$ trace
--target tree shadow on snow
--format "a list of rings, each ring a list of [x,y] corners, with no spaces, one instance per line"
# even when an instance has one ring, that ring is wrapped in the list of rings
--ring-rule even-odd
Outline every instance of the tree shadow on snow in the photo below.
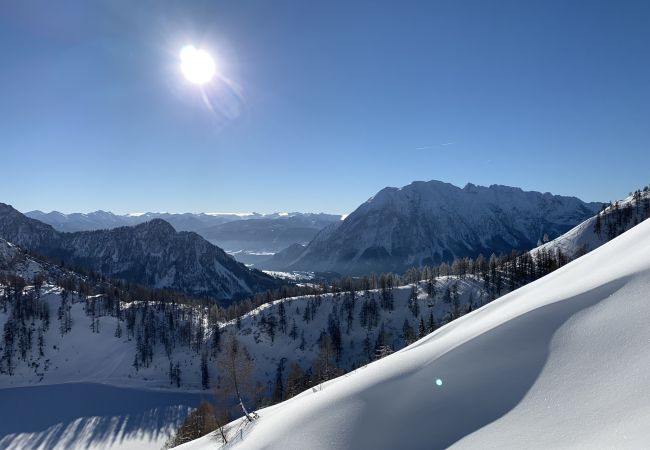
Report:
[[[96,447],[105,448],[136,436],[151,441],[162,439],[186,417],[191,407],[195,407],[207,395],[132,389],[85,383],[5,389],[0,390],[0,410],[7,412],[0,421],[0,448],[6,449],[39,448],[43,449]]]

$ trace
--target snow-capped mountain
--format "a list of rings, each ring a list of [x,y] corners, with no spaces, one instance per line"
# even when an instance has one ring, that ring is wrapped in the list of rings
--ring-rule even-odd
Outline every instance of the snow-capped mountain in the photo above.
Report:
[[[122,215],[100,210],[88,213],[74,213],[66,214],[56,211],[47,213],[37,210],[24,213],[29,217],[51,225],[57,230],[66,232],[87,231],[116,228],[122,226],[131,226],[158,218],[167,221],[178,231],[196,231],[203,228],[247,217],[253,218],[259,216],[258,214],[242,215],[225,213],[221,214],[191,213],[162,213],[154,212],[123,214]]]
[[[562,234],[595,213],[600,207],[601,203],[586,203],[574,197],[555,196],[549,193],[526,192],[518,188],[495,185],[485,187],[468,184],[462,189],[447,183],[432,181],[413,183],[402,188],[385,188],[359,207],[342,221],[327,228],[317,235],[300,256],[283,268],[272,259],[268,262],[277,270],[287,269],[300,270],[329,271],[351,274],[391,271],[401,272],[413,265],[431,265],[461,257],[497,253],[531,249],[546,234],[552,238]],[[287,255],[279,254],[278,259],[286,259]]]
[[[205,296],[221,300],[231,300],[279,285],[278,281],[261,272],[249,269],[195,233],[189,232],[176,232],[173,227],[162,219],[156,219],[134,226],[103,230],[69,233],[58,232],[48,225],[25,216],[8,205],[0,204],[0,237],[31,251],[68,264],[95,271],[108,277],[117,278],[153,287],[174,289],[195,296]]]
[[[392,449],[485,448],[496,449],[601,448],[646,448],[650,437],[650,377],[649,329],[650,309],[646,294],[650,288],[650,221],[645,221],[608,243],[544,277],[450,323],[404,349],[282,403],[257,411],[258,417],[251,424],[241,419],[226,427],[230,441],[226,448],[239,450],[248,449]],[[216,432],[179,447],[184,450],[212,449],[220,434]]]

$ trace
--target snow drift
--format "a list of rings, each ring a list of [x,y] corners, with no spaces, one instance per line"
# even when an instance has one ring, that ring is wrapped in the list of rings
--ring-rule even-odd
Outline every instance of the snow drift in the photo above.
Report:
[[[309,390],[285,402],[259,411],[259,419],[232,438],[227,449],[338,449],[541,448],[646,448],[650,438],[650,351],[650,326],[650,221],[645,221],[607,244],[543,278],[505,296],[453,322],[403,350],[323,385],[321,389]],[[214,436],[209,435],[180,447],[185,450],[214,448]]]

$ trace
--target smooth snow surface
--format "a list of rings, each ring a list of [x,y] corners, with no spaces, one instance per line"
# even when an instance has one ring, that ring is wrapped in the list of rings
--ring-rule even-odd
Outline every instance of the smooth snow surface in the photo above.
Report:
[[[437,449],[446,448],[467,449],[648,448],[650,444],[650,264],[650,221],[646,221],[596,250],[541,279],[507,295],[455,321],[401,351],[298,396],[283,403],[259,411],[260,418],[227,445],[232,449]],[[214,448],[218,446],[210,435],[180,447],[185,450]]]

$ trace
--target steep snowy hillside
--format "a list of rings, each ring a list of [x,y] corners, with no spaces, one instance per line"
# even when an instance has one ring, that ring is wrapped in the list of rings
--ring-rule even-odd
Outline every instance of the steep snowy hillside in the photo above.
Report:
[[[650,221],[646,221],[612,241],[543,278],[513,292],[441,328],[403,350],[275,406],[258,411],[259,418],[246,427],[242,420],[231,424],[229,449],[392,449],[491,448],[495,449],[602,448],[646,448],[650,438],[650,377],[650,353],[646,350],[650,339],[650,304],[646,295],[650,287]],[[185,450],[201,450],[215,447],[216,432],[178,448]]]
[[[0,274],[6,274],[16,275],[27,279],[32,280],[36,274],[45,271],[43,264],[27,255],[16,246],[0,238]]]
[[[261,272],[249,269],[229,256],[225,252],[194,233],[188,232],[176,232],[171,225],[159,218],[131,227],[121,227],[113,229],[70,233],[58,232],[48,225],[23,215],[8,205],[0,204],[0,237],[29,250],[67,264],[95,271],[107,276],[158,288],[168,288],[196,296],[205,296],[221,300],[233,300],[280,285],[279,281]]]
[[[533,255],[540,250],[553,251],[560,250],[566,255],[573,255],[577,252],[588,252],[600,246],[650,217],[650,189],[646,187],[643,191],[638,190],[627,198],[609,205],[597,214],[555,239],[538,247],[531,252]]]
[[[493,185],[488,188],[469,184],[462,189],[439,181],[413,183],[402,188],[386,188],[358,208],[336,227],[325,229],[310,243],[301,255],[285,267],[271,266],[276,270],[332,271],[351,274],[394,271],[399,273],[414,265],[430,265],[463,257],[475,257],[479,254],[508,253],[512,250],[530,250],[545,234],[555,237],[565,232],[595,213],[601,205],[585,203],[574,197],[555,196],[548,193],[525,192],[517,188]]]

